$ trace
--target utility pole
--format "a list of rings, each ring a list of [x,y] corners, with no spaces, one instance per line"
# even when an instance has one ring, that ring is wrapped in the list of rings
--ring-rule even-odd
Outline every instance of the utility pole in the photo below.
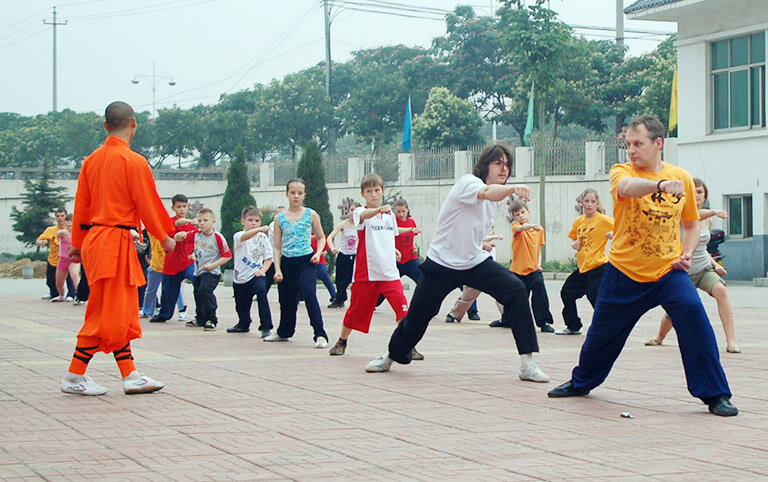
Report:
[[[623,4],[623,0],[616,0],[616,44],[620,46],[624,46],[624,19]]]
[[[335,145],[336,135],[334,121],[332,97],[332,86],[331,82],[332,76],[330,30],[331,24],[330,7],[329,3],[333,0],[323,0],[324,12],[325,46],[326,68],[326,95],[331,115],[328,133],[328,152],[335,155]]]
[[[56,8],[54,5],[53,10],[53,18],[52,22],[42,21],[46,25],[52,25],[53,27],[53,98],[53,112],[57,112],[57,46],[56,27],[59,25],[67,25],[67,21],[61,22],[56,22]]]

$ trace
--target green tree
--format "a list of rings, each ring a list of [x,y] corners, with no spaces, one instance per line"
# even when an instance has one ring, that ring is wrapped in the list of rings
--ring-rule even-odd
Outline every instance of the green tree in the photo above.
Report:
[[[181,159],[191,153],[195,145],[199,144],[202,131],[202,120],[198,114],[192,110],[185,110],[175,107],[168,109],[161,109],[154,123],[155,137],[154,141],[155,153],[158,157],[153,167],[160,167],[168,157],[175,156],[178,160],[178,167],[181,168]]]
[[[459,98],[443,87],[434,87],[430,92],[424,111],[414,122],[413,127],[414,137],[418,146],[427,148],[452,147],[466,148],[471,145],[481,144],[484,140],[479,131],[483,124],[481,117],[470,102]]]
[[[42,231],[52,223],[51,214],[54,210],[65,205],[67,198],[67,189],[62,186],[55,186],[52,182],[51,162],[45,159],[40,178],[36,180],[28,179],[24,180],[25,191],[22,195],[23,201],[22,210],[12,205],[10,217],[14,222],[12,226],[13,230],[19,233],[15,238],[28,246],[34,246],[35,242]]]
[[[333,217],[331,213],[328,194],[325,177],[325,172],[322,162],[322,155],[318,143],[313,140],[308,142],[302,155],[297,168],[297,177],[305,180],[307,184],[306,191],[305,205],[310,208],[314,209],[319,215],[324,232],[329,233],[333,228]]]
[[[257,205],[255,198],[250,194],[250,180],[248,176],[246,162],[245,151],[242,147],[238,146],[235,150],[234,156],[230,162],[227,174],[228,181],[222,201],[221,214],[221,231],[225,238],[231,243],[233,238],[234,233],[242,229],[240,222],[242,209],[247,205]]]
[[[57,156],[61,161],[73,164],[78,169],[83,160],[105,140],[107,133],[103,126],[103,119],[95,113],[76,113],[67,109],[59,113],[56,120],[58,135],[60,139],[60,145]]]

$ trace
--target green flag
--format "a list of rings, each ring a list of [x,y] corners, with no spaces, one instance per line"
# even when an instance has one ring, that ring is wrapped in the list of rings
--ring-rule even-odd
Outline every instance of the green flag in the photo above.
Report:
[[[529,139],[533,129],[534,123],[534,89],[535,81],[532,81],[532,83],[528,106],[527,119],[523,138],[526,145],[529,145]]]

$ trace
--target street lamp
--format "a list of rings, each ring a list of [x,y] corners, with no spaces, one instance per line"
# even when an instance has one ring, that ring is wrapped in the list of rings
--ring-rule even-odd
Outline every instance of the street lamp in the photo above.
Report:
[[[141,79],[145,79],[150,81],[152,89],[152,118],[155,119],[156,88],[157,79],[169,79],[168,85],[173,86],[177,85],[172,76],[158,75],[156,73],[155,64],[153,61],[152,68],[152,75],[134,75],[134,78],[130,81],[134,84],[138,84]]]

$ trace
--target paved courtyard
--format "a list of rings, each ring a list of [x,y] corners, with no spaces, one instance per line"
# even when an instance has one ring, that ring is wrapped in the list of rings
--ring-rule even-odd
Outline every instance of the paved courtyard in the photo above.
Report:
[[[133,344],[138,369],[166,383],[164,390],[150,395],[125,396],[114,358],[97,353],[88,373],[111,392],[98,398],[61,394],[58,386],[71,357],[85,307],[39,300],[46,289],[42,280],[0,280],[0,374],[0,479],[103,480],[603,480],[750,480],[768,478],[768,289],[733,283],[729,288],[736,310],[737,338],[744,353],[727,355],[714,300],[704,299],[721,348],[721,355],[740,415],[725,419],[709,414],[704,404],[688,395],[674,333],[661,348],[642,345],[657,329],[660,311],[651,311],[640,321],[607,381],[586,398],[548,399],[545,392],[568,379],[585,336],[540,335],[539,365],[553,378],[547,385],[518,381],[518,359],[510,331],[486,326],[498,315],[490,297],[480,297],[482,321],[444,324],[448,300],[418,347],[427,359],[380,374],[364,373],[364,363],[383,352],[395,321],[388,306],[378,308],[370,334],[352,333],[346,355],[337,358],[313,346],[311,331],[302,305],[296,337],[288,343],[262,343],[257,332],[230,335],[224,331],[235,319],[231,288],[218,287],[220,326],[216,333],[189,328],[175,320],[165,324],[144,324],[144,337]],[[331,344],[338,336],[344,311],[323,309]],[[561,328],[559,292],[562,281],[547,281],[553,313]],[[584,299],[579,306],[582,317],[588,320],[592,310]],[[278,315],[277,292],[271,291],[272,313]],[[320,301],[327,303],[327,292],[319,287]],[[621,418],[628,411],[634,418]]]

